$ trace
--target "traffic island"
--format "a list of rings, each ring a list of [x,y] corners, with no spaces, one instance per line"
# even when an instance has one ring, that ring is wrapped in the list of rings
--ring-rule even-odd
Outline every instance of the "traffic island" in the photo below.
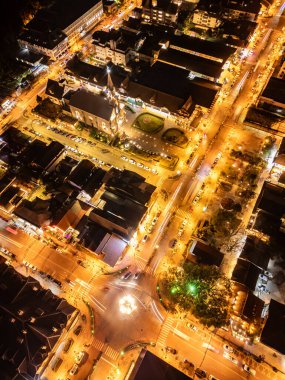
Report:
[[[181,148],[186,148],[188,144],[189,140],[188,139],[183,131],[177,128],[170,128],[164,132],[161,137],[162,140],[171,144],[177,146]]]
[[[141,113],[135,120],[132,126],[145,132],[150,134],[154,134],[160,131],[164,126],[164,119],[155,115],[148,113]]]

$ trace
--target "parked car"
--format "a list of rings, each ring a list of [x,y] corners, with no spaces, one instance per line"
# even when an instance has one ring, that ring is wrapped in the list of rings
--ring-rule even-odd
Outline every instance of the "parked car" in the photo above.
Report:
[[[210,374],[209,376],[209,380],[220,380],[218,378]]]
[[[176,248],[175,247],[178,241],[177,239],[173,239],[170,244],[171,249],[172,248]]]
[[[75,328],[74,333],[74,334],[78,336],[80,334],[82,330],[82,326],[80,325],[79,325]]]
[[[69,338],[66,342],[63,349],[64,352],[67,353],[72,345],[73,345],[74,341],[72,338]]]
[[[167,346],[166,349],[166,351],[172,353],[173,354],[177,354],[177,350],[169,346]]]
[[[224,350],[230,353],[234,352],[233,346],[232,348],[230,345],[227,344],[224,344],[223,346]]]
[[[142,240],[142,243],[145,243],[148,238],[148,237],[147,233],[146,236],[145,234]]]
[[[185,368],[189,371],[193,371],[195,366],[194,365],[194,364],[187,359],[184,359],[183,363],[184,363]]]
[[[227,358],[225,359],[230,360],[233,364],[238,365],[238,361],[235,357],[231,355],[227,352],[224,352],[224,356],[223,354],[224,358]]]
[[[205,371],[200,368],[196,368],[195,373],[195,374],[197,377],[202,379],[207,377],[207,375],[206,371]]]
[[[134,280],[136,280],[140,278],[142,274],[142,272],[136,272],[133,277]]]
[[[126,280],[130,278],[132,274],[131,272],[128,272],[126,273],[122,276],[123,281],[124,280]]]
[[[256,375],[256,370],[252,368],[246,364],[243,364],[243,370],[250,374],[254,376]]]
[[[75,375],[78,371],[79,368],[77,364],[74,364],[72,368],[69,370],[69,374],[71,375]]]

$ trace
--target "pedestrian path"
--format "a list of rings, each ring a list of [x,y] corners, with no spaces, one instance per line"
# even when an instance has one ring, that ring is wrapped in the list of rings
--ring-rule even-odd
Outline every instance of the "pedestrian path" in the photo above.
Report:
[[[164,346],[166,342],[167,338],[169,334],[170,330],[172,330],[172,327],[175,320],[173,318],[169,317],[167,317],[161,329],[159,336],[157,340],[157,344],[158,343]]]
[[[120,354],[119,352],[110,346],[108,346],[105,351],[104,354],[105,355],[109,357],[111,359],[116,361],[118,358]]]
[[[92,342],[92,347],[93,347],[99,351],[101,351],[104,346],[104,343],[101,341],[95,338],[94,338]]]

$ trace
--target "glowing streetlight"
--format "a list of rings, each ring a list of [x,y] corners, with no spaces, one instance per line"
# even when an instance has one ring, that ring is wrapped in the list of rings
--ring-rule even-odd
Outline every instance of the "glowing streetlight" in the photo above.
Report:
[[[119,308],[121,313],[129,315],[133,313],[137,308],[135,301],[135,300],[131,295],[127,295],[123,297],[122,297],[119,302]]]

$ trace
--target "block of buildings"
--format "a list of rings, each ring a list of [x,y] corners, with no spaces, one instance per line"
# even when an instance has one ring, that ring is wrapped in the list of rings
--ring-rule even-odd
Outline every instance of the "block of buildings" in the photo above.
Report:
[[[53,59],[57,59],[67,52],[68,48],[81,38],[99,22],[103,13],[103,6],[101,0],[87,0],[83,1],[71,0],[56,0],[50,7],[44,8],[38,11],[34,18],[25,26],[25,29],[18,39],[20,46],[33,52],[40,53]]]
[[[77,313],[76,309],[67,303],[67,301],[56,296],[49,290],[43,289],[37,280],[31,277],[25,277],[14,270],[13,266],[8,266],[3,262],[6,260],[0,257],[0,326],[1,330],[0,343],[0,373],[1,379],[22,379],[31,380],[36,378],[46,366],[50,358],[51,352],[64,332],[68,329],[76,317]]]
[[[94,127],[107,133],[111,133],[116,130],[117,126],[117,122],[116,105],[110,100],[103,96],[83,89],[79,89],[71,95],[68,105],[69,105],[72,116],[78,120],[83,122],[89,126]]]

